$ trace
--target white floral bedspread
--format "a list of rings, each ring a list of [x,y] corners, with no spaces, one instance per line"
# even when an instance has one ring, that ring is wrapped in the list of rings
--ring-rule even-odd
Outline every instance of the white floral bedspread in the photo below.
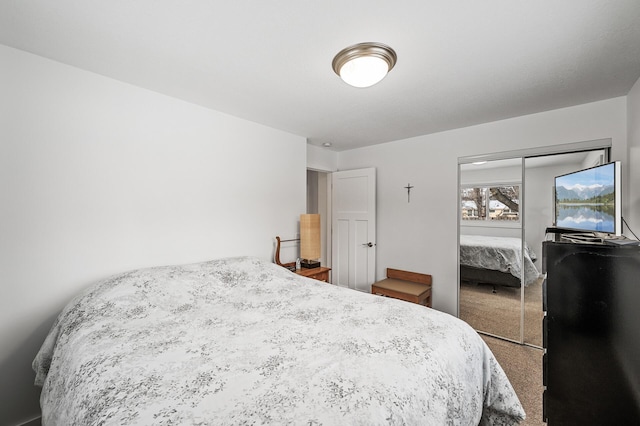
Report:
[[[522,270],[522,251],[521,238],[484,236],[476,235],[460,235],[460,264],[479,268],[497,270],[503,272],[509,273],[517,278],[521,278]],[[540,274],[534,264],[536,257],[535,253],[525,244],[524,264],[525,276],[525,286],[535,281],[539,278]]]
[[[481,338],[465,323],[449,315],[419,305],[353,291],[295,275],[280,267],[252,257],[222,259],[198,264],[143,269],[117,275],[90,288],[69,303],[55,322],[33,364],[37,384],[42,386],[41,402],[44,425],[235,425],[239,424],[344,425],[440,425],[515,424],[525,414],[506,376]]]

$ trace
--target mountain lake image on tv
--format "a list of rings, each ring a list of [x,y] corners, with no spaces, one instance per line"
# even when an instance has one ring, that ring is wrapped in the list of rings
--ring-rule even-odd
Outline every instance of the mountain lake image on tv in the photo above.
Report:
[[[614,234],[619,235],[621,231],[620,170],[620,161],[606,164],[560,176],[555,178],[555,205],[556,227],[561,228]]]

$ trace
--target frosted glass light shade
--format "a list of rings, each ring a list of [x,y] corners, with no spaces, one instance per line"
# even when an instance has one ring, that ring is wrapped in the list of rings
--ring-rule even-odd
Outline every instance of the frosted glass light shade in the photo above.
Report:
[[[395,65],[397,58],[395,51],[386,45],[379,43],[360,43],[355,45],[345,48],[334,57],[332,65],[334,72],[340,76],[346,83],[352,86],[362,88],[371,86],[382,80],[386,75]]]
[[[389,69],[387,62],[380,58],[373,56],[364,56],[355,58],[344,64],[340,70],[340,77],[348,84],[352,86],[361,88],[365,87],[369,87],[381,81],[387,74]]]
[[[308,260],[318,260],[321,256],[320,227],[320,214],[300,214],[300,258]]]

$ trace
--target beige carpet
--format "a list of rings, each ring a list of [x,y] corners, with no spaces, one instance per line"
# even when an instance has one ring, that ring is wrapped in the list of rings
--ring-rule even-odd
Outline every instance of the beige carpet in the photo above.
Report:
[[[521,297],[520,288],[496,286],[494,294],[492,285],[462,283],[460,289],[460,318],[467,322],[475,329],[514,340],[520,341],[520,311]],[[482,337],[490,348],[503,368],[516,392],[528,416],[523,425],[532,426],[546,425],[542,420],[542,350],[483,335]],[[542,279],[525,287],[525,301],[524,342],[542,347]]]
[[[541,426],[547,424],[542,421],[542,360],[543,350],[506,341],[488,336],[481,335],[493,353],[508,377],[522,404],[527,415],[526,420],[520,424],[528,426]]]
[[[460,318],[470,324],[474,329],[510,339],[520,341],[520,305],[521,299],[520,288],[496,286],[493,294],[493,285],[461,283],[460,290]],[[542,347],[542,278],[525,287],[525,315],[524,342]]]

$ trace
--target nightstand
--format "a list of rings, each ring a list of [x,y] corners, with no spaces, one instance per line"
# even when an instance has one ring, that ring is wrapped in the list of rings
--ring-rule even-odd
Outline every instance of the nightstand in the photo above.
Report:
[[[296,274],[315,279],[321,281],[329,283],[329,271],[331,271],[331,268],[325,267],[319,267],[317,268],[313,268],[309,269],[303,268],[295,271]]]

